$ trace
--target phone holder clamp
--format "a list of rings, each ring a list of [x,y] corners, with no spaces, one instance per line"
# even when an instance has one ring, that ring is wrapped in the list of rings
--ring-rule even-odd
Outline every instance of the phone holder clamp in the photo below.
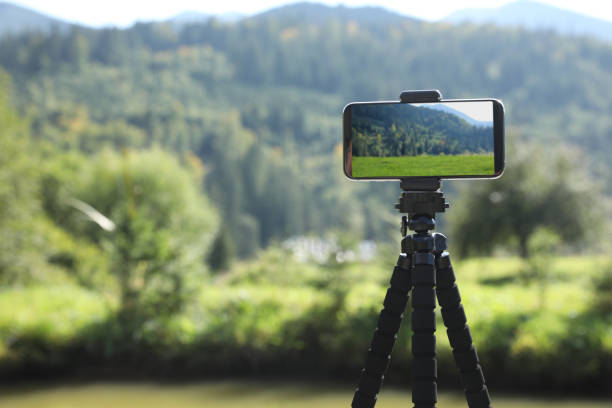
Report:
[[[404,178],[400,179],[400,186],[403,191],[436,191],[440,189],[441,185],[440,179],[435,177],[425,177],[421,178]],[[416,103],[439,102],[442,100],[442,93],[438,90],[407,90],[400,93],[400,103]],[[400,197],[400,203],[395,207],[402,212],[407,212],[402,210],[406,206],[401,202],[406,200]]]
[[[410,90],[401,92],[400,97],[400,103],[415,103],[436,102],[440,102],[442,99],[442,93],[438,90]]]

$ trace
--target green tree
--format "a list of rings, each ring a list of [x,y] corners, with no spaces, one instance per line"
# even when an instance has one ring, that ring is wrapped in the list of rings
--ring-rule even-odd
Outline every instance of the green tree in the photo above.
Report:
[[[71,281],[86,287],[103,286],[107,269],[106,260],[100,249],[89,243],[77,239],[58,226],[69,212],[62,208],[61,184],[75,176],[74,165],[82,162],[80,154],[62,155],[54,148],[46,144],[39,144],[29,138],[29,123],[19,117],[10,106],[4,90],[9,80],[0,73],[0,283],[7,285],[25,285],[35,283],[64,282]]]
[[[219,217],[199,188],[200,180],[187,170],[171,155],[157,148],[146,151],[125,151],[121,154],[106,150],[91,159],[86,167],[81,170],[82,175],[71,188],[74,197],[110,219],[116,228],[101,228],[85,216],[73,223],[74,232],[82,235],[106,249],[111,257],[111,269],[119,284],[122,314],[128,317],[168,315],[179,311],[193,290],[205,276],[205,257],[216,233]]]
[[[90,47],[89,41],[87,37],[80,28],[74,27],[70,33],[69,38],[66,42],[66,48],[64,58],[71,66],[75,71],[80,72],[86,65],[89,59]]]
[[[97,37],[97,41],[95,45],[92,49],[93,57],[105,64],[110,65],[118,65],[126,62],[130,54],[127,42],[126,41],[126,37],[122,31],[116,28],[107,28],[100,31]]]
[[[612,259],[608,259],[605,263],[601,264],[599,273],[591,278],[591,285],[594,296],[592,300],[592,308],[593,312],[608,317],[612,315]]]
[[[535,281],[539,289],[538,299],[541,309],[546,305],[547,295],[547,290],[552,277],[550,270],[555,257],[555,253],[560,245],[560,237],[554,232],[544,227],[538,229],[531,234],[527,243],[529,254],[526,264],[522,271],[522,277],[526,282]]]
[[[37,197],[38,181],[36,171],[37,160],[31,149],[27,123],[18,117],[15,111],[10,107],[6,91],[9,81],[7,76],[0,71],[0,280],[4,283],[13,283],[39,272],[45,263],[37,235],[36,226],[34,221],[40,208],[40,204]]]
[[[509,156],[507,169],[501,179],[474,182],[467,188],[462,189],[450,219],[452,236],[455,248],[463,255],[478,253],[484,254],[489,253],[497,246],[505,245],[518,248],[519,255],[527,260],[530,254],[529,239],[536,230],[543,227],[558,235],[563,242],[578,243],[585,239],[589,230],[596,227],[594,220],[596,204],[602,200],[596,188],[589,180],[584,169],[578,166],[582,161],[576,152],[568,149],[551,149],[531,145],[511,152]]]
[[[232,259],[234,255],[234,249],[232,241],[226,227],[221,227],[217,234],[207,257],[208,264],[213,271],[218,272],[227,271],[231,264]]]

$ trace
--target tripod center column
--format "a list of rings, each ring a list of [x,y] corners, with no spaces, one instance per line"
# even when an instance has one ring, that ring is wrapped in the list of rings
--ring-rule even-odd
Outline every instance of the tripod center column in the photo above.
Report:
[[[431,215],[418,215],[409,217],[408,228],[417,232],[403,239],[403,248],[412,258],[413,267],[412,274],[413,283],[412,300],[413,309],[411,323],[413,333],[412,342],[413,363],[412,368],[412,397],[415,408],[435,408],[437,400],[437,379],[436,340],[435,336],[436,324],[435,309],[436,305],[435,296],[434,239],[429,230],[434,228],[435,222]]]

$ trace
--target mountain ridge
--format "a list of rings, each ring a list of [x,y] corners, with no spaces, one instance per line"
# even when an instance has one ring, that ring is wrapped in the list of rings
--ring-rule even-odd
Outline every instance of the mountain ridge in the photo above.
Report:
[[[297,2],[276,7],[251,15],[246,15],[236,12],[231,12],[216,14],[191,10],[187,10],[159,21],[141,21],[147,23],[169,23],[178,27],[190,24],[204,23],[213,18],[225,23],[234,23],[247,19],[280,19],[289,24],[301,22],[320,24],[331,19],[352,20],[364,25],[389,24],[404,21],[422,21],[415,18],[403,15],[378,6],[348,7],[343,5],[331,6],[313,2]],[[23,6],[7,2],[0,2],[0,35],[9,34],[18,34],[29,31],[39,31],[48,32],[54,27],[59,27],[63,32],[76,24],[72,23]],[[93,29],[103,29],[108,27],[94,27],[78,24]],[[124,29],[128,29],[139,22],[135,22]]]
[[[73,24],[69,22],[32,9],[7,2],[0,2],[0,36],[8,34],[19,34],[25,31],[37,31],[48,32],[55,28],[61,31],[67,31]]]
[[[250,17],[254,19],[273,18],[281,18],[289,20],[289,22],[296,20],[302,23],[320,23],[328,20],[332,18],[352,20],[364,24],[385,24],[408,20],[409,21],[421,21],[419,19],[403,15],[385,8],[377,6],[348,7],[343,5],[329,6],[324,4],[312,2],[296,2],[267,10],[256,14]]]
[[[501,27],[518,26],[531,30],[554,30],[564,35],[587,35],[612,42],[612,22],[599,19],[568,10],[530,0],[519,0],[496,8],[486,9],[465,9],[456,11],[439,21],[452,24],[472,23],[479,24],[493,24]],[[348,7],[343,5],[331,6],[314,2],[297,2],[276,7],[251,15],[244,15],[237,13],[227,13],[215,14],[197,11],[185,11],[160,21],[149,22],[169,23],[178,27],[188,24],[206,23],[211,17],[225,23],[234,23],[244,20],[278,19],[287,24],[306,23],[320,24],[331,19],[355,21],[359,24],[368,26],[390,24],[406,21],[427,23],[422,20],[377,6]],[[0,2],[0,35],[17,34],[28,31],[36,31],[49,32],[53,27],[65,32],[75,24],[26,7],[7,2]]]
[[[464,120],[469,124],[473,126],[484,127],[489,127],[492,125],[492,121],[482,121],[475,119],[468,115],[446,104],[424,104],[423,106],[429,109],[434,110],[445,112],[456,116]]]
[[[493,24],[503,27],[518,26],[532,30],[553,30],[565,35],[586,35],[612,41],[612,22],[585,15],[580,13],[530,0],[519,0],[503,5],[497,8],[477,8],[458,10],[445,17],[442,21],[457,24],[465,23],[484,24]]]
[[[223,22],[233,23],[245,18],[245,15],[235,12],[230,12],[218,14],[214,14],[197,11],[188,10],[177,14],[170,18],[163,21],[179,26],[187,24],[192,24],[203,23],[213,18]]]

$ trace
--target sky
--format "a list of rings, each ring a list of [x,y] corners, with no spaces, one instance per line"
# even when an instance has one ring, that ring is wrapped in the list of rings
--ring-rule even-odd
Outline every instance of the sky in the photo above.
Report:
[[[491,101],[473,101],[471,102],[466,102],[446,103],[443,104],[447,106],[465,114],[470,117],[478,121],[485,122],[493,122],[493,105]]]
[[[485,122],[493,122],[493,106],[491,101],[470,101],[468,102],[452,102],[442,103],[438,105],[444,105],[456,110],[478,121]],[[427,104],[414,104],[418,106],[424,105],[427,106]]]
[[[213,14],[237,12],[243,14],[252,14],[293,2],[285,0],[176,0],[168,1],[146,0],[87,0],[8,0],[12,3],[22,5],[61,19],[96,27],[111,25],[124,27],[138,21],[163,20],[185,11],[197,11]],[[311,0],[316,2],[331,5],[343,4],[349,6],[377,5],[402,14],[432,21],[440,20],[455,10],[470,8],[498,7],[504,4],[512,2],[512,0],[423,0],[417,1],[395,0],[370,1],[366,0]],[[612,2],[605,0],[538,0],[538,1],[612,22]]]

